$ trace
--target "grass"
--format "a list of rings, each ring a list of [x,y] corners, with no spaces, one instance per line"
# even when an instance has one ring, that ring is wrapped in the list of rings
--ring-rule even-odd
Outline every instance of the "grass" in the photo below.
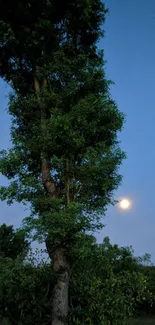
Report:
[[[155,325],[155,318],[148,318],[144,317],[142,318],[138,318],[132,319],[129,323],[129,325]]]

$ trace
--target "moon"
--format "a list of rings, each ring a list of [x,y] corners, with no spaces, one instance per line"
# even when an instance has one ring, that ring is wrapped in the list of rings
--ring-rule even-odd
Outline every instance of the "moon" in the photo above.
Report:
[[[119,202],[119,207],[124,210],[126,210],[130,208],[131,204],[131,203],[129,199],[123,198],[125,199],[121,199]]]

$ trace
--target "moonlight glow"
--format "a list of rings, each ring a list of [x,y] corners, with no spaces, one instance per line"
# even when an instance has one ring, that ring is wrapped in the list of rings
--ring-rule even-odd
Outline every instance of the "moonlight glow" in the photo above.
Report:
[[[129,200],[127,199],[122,199],[121,201],[120,199],[119,206],[120,208],[124,210],[125,210],[129,209],[131,204]]]

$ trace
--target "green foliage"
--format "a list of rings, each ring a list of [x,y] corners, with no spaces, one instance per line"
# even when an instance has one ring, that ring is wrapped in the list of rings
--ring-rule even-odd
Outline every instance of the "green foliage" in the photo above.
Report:
[[[33,71],[37,68],[41,74],[49,75],[48,66],[52,61],[53,52],[61,45],[70,44],[74,41],[74,45],[79,48],[80,47],[82,52],[90,52],[93,54],[91,47],[98,39],[102,33],[101,29],[101,25],[104,21],[106,10],[101,0],[82,0],[78,2],[74,0],[67,0],[63,3],[59,0],[41,0],[40,2],[32,0],[28,2],[23,0],[12,2],[1,0],[0,27],[0,32],[1,46],[0,51],[1,73],[7,81],[11,81],[16,89],[21,92],[27,93],[27,90],[32,91],[33,87]]]
[[[34,261],[22,263],[20,259],[14,260],[8,260],[3,263],[1,261],[0,282],[0,313],[1,319],[8,319],[11,324],[15,324],[30,325],[35,323],[40,325],[43,320],[45,323],[49,323],[50,319],[51,294],[52,282],[51,269],[50,265],[46,265],[42,262],[40,265],[36,265]]]
[[[146,277],[147,281],[147,290],[145,295],[145,299],[144,299],[141,301],[139,303],[137,307],[137,314],[140,315],[144,316],[151,315],[155,315],[155,266],[153,265],[149,265],[150,263],[148,265],[144,265],[144,263],[143,263],[138,271]],[[145,263],[145,260],[144,261]]]
[[[10,7],[10,11],[6,12],[6,2],[0,16],[2,27],[2,42],[0,50],[1,70],[1,76],[11,84],[13,90],[8,107],[8,111],[12,117],[11,133],[13,148],[7,151],[1,151],[0,160],[0,172],[10,180],[10,186],[0,188],[0,198],[11,204],[14,200],[25,204],[30,203],[32,213],[28,220],[29,231],[35,229],[37,238],[44,240],[48,232],[52,242],[60,243],[60,237],[67,238],[71,231],[92,230],[96,227],[99,228],[99,214],[101,210],[104,215],[108,204],[113,203],[113,193],[120,183],[121,179],[118,169],[125,155],[120,149],[116,134],[122,129],[124,118],[111,98],[109,92],[109,82],[105,79],[103,51],[98,51],[96,44],[102,33],[101,25],[105,17],[106,9],[100,0],[83,1],[79,4],[74,1],[68,1],[58,10],[58,2],[43,1],[39,4],[32,21],[32,14],[36,5],[35,1],[17,3]],[[41,171],[43,158],[49,173],[50,182],[55,189],[54,196],[49,195],[44,186]],[[71,206],[66,207],[67,196]],[[37,222],[33,216],[38,216]],[[81,15],[77,18],[78,10]],[[23,10],[22,21],[20,17]],[[68,223],[69,232],[66,231]]]
[[[86,324],[99,325],[103,324],[108,325],[112,324],[121,325],[132,315],[139,301],[141,301],[146,294],[146,280],[145,276],[137,272],[139,265],[134,256],[130,248],[120,248],[116,245],[111,245],[109,239],[105,238],[102,244],[98,245],[93,238],[88,237],[84,239],[84,247],[82,244],[82,236],[80,241],[75,247],[72,252],[72,261],[75,261],[73,255],[79,253],[78,257],[79,257],[73,267],[72,277],[70,291],[70,304],[73,307],[70,314],[70,324]]]
[[[79,240],[85,237],[86,232],[101,228],[100,216],[104,214],[109,204],[113,202],[113,193],[120,183],[121,177],[118,170],[124,156],[119,146],[118,133],[122,130],[124,117],[111,97],[109,90],[110,81],[106,80],[104,69],[104,52],[98,50],[97,44],[103,32],[102,27],[107,10],[101,0],[64,1],[46,0],[15,1],[11,4],[6,0],[2,0],[2,9],[0,13],[0,36],[1,42],[0,51],[1,77],[11,85],[12,92],[8,106],[8,111],[12,118],[11,133],[12,147],[9,151],[2,150],[0,154],[0,172],[10,180],[9,186],[0,188],[0,198],[10,204],[15,201],[30,205],[31,214],[24,222],[24,230],[26,235],[45,242],[50,258],[59,247],[67,257],[67,265],[69,258],[71,268],[80,252]],[[71,290],[80,290],[76,295],[76,299],[81,298],[82,303],[87,300],[87,306],[82,309],[83,315],[80,321],[85,323],[100,324],[110,322],[112,318],[123,319],[123,314],[127,315],[127,306],[132,293],[132,287],[129,293],[121,298],[122,288],[126,287],[128,281],[134,280],[134,275],[115,273],[106,256],[104,247],[95,244],[90,259],[96,258],[107,264],[102,276],[95,267],[84,285],[85,276],[81,269],[75,268],[72,279],[73,283]],[[26,303],[31,292],[33,317],[36,315],[36,300],[40,311],[43,303],[36,295],[38,285],[38,278],[32,278],[36,267],[20,263],[19,270],[21,295],[17,294],[16,305],[20,305],[20,312],[16,312],[21,322],[34,323],[40,323],[40,316],[30,319],[28,315],[31,309],[31,304]],[[4,279],[14,279],[17,266],[15,262],[10,274],[10,266],[4,270]],[[84,245],[83,250],[87,263],[82,256],[81,265],[88,275],[86,266],[89,260],[90,249],[86,250]],[[6,281],[6,290],[10,296],[13,291],[8,290],[9,285]],[[56,316],[57,320],[61,315],[57,307]],[[26,287],[27,291],[22,301],[22,295]],[[67,295],[63,298],[60,293],[59,300],[67,299]],[[57,259],[52,258],[52,262],[57,264]],[[15,286],[10,285],[10,290],[15,290]],[[54,269],[60,268],[60,262]],[[65,284],[67,293],[69,284]],[[112,296],[108,295],[112,287]],[[71,317],[78,316],[73,314],[71,309]],[[132,301],[128,308],[132,309]],[[77,283],[76,275],[80,281]],[[107,311],[112,305],[111,311]],[[11,300],[9,310],[12,304]],[[121,309],[119,304],[121,300]]]
[[[28,251],[29,245],[25,238],[25,234],[20,230],[16,230],[16,232],[13,228],[13,226],[7,226],[6,224],[2,224],[0,227],[0,258],[1,260],[7,258],[14,260],[18,257],[23,258],[25,257]]]
[[[116,245],[111,245],[107,237],[102,244],[97,244],[95,240],[92,236],[80,235],[79,241],[75,243],[70,252],[71,274],[69,296],[69,324],[75,325],[79,324],[106,325],[121,325],[132,315],[137,304],[144,296],[146,292],[146,279],[143,275],[136,272],[134,267],[132,268],[127,261],[129,257],[136,261],[132,252],[129,248],[120,248]],[[44,262],[39,263],[38,256],[38,251],[35,255],[29,255],[24,263],[18,258],[15,260],[8,259],[1,263],[0,280],[0,314],[2,318],[7,318],[11,324],[17,323],[22,325],[26,324],[31,325],[35,323],[40,324],[50,324],[51,320],[51,292],[54,284],[55,278],[51,273],[51,265]],[[126,259],[123,258],[126,253]],[[137,268],[141,266],[137,264]]]

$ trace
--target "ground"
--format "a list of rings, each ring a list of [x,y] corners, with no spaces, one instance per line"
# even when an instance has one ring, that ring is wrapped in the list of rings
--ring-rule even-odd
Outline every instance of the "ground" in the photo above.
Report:
[[[155,325],[155,318],[148,318],[142,317],[144,318],[139,318],[131,320],[132,321],[128,324],[131,325]]]

